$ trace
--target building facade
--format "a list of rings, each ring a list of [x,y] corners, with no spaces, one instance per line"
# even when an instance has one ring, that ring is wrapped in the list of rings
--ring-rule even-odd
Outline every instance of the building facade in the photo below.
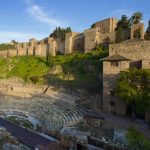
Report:
[[[149,41],[139,40],[131,40],[120,43],[110,44],[109,49],[109,56],[103,59],[103,109],[105,112],[112,113],[119,115],[126,115],[128,112],[125,104],[124,101],[122,101],[117,97],[113,95],[113,92],[116,85],[116,83],[119,77],[119,73],[122,71],[135,67],[139,69],[150,69],[150,43]],[[150,120],[150,112],[146,112],[145,114],[145,118],[147,121]]]

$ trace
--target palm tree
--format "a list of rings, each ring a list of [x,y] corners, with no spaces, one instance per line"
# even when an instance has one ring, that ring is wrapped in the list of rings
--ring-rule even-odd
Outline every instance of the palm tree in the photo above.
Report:
[[[135,12],[131,17],[130,20],[131,24],[136,24],[140,23],[140,22],[143,18],[143,13],[138,11],[139,12]]]

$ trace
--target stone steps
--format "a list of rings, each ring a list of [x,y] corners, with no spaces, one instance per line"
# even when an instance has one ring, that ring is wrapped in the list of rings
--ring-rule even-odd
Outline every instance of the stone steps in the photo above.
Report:
[[[35,118],[37,118],[41,123],[45,127],[49,130],[58,130],[66,126],[72,125],[76,123],[82,119],[83,115],[83,114],[80,108],[74,104],[74,103],[58,99],[53,98],[55,97],[51,97],[37,96],[39,97],[34,97],[30,99],[18,99],[16,98],[10,99],[4,102],[3,100],[2,105],[0,105],[0,109],[1,111],[3,107],[3,111],[6,107],[6,111],[10,111],[22,112],[22,114],[28,114],[26,113],[33,114],[34,114]]]

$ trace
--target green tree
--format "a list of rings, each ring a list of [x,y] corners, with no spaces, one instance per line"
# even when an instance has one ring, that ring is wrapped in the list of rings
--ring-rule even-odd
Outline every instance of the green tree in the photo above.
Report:
[[[18,42],[14,40],[11,40],[11,43],[16,44],[18,44]]]
[[[124,34],[127,32],[124,32],[130,30],[130,21],[126,15],[122,15],[121,20],[118,21],[117,26],[115,30],[116,30],[116,42],[119,43],[123,41],[124,39]]]
[[[72,27],[67,27],[66,30],[67,33],[72,31],[71,28]]]
[[[124,36],[123,29],[120,27],[118,27],[116,33],[116,43],[119,43],[123,41],[124,40]]]
[[[65,40],[65,37],[66,33],[73,31],[71,29],[71,27],[67,27],[66,29],[59,27],[55,27],[57,28],[53,31],[54,32],[50,34],[50,37],[52,37],[56,39]]]
[[[146,32],[145,38],[146,40],[150,40],[150,21],[149,19],[148,26]]]
[[[118,31],[121,27],[122,31],[124,29],[130,29],[130,21],[126,15],[122,15],[121,20],[119,20],[117,24],[116,31]]]
[[[133,128],[130,128],[127,133],[126,136],[127,142],[130,150],[150,150],[150,141],[144,137],[144,135],[137,130]]]
[[[135,68],[134,69],[130,69],[127,71],[122,71],[120,74],[120,78],[117,83],[116,89],[115,90],[115,94],[120,97],[121,97],[121,99],[125,101],[126,105],[131,107],[132,111],[132,117],[134,117],[136,111],[137,112],[143,114],[144,112],[150,108],[150,94],[149,96],[150,90],[150,70],[147,70],[143,69],[139,70]]]
[[[91,28],[94,28],[95,27],[95,23],[91,25]]]
[[[47,53],[46,57],[47,65],[50,67],[54,66],[53,65],[53,57],[48,50]]]
[[[143,13],[138,11],[139,12],[136,12],[132,15],[130,19],[131,25],[140,23],[140,22],[143,18]]]

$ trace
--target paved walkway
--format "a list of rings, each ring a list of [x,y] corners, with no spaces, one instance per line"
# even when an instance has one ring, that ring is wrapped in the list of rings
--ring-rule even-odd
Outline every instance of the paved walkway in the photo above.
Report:
[[[135,127],[147,137],[150,138],[150,133],[149,126],[146,122],[141,120],[128,118],[126,117],[122,117],[110,114],[100,113],[90,111],[86,111],[85,113],[84,111],[85,117],[97,119],[101,119],[107,122],[115,127],[123,128],[127,129],[131,127]]]
[[[18,141],[19,141],[30,147],[34,149],[37,146],[41,146],[47,148],[45,147],[50,147],[52,145],[53,148],[54,146],[58,147],[58,144],[55,143],[46,138],[35,133],[26,129],[16,125],[10,122],[5,120],[2,118],[0,118],[0,126],[1,126],[7,129],[8,132],[12,134],[12,135],[18,139]]]

